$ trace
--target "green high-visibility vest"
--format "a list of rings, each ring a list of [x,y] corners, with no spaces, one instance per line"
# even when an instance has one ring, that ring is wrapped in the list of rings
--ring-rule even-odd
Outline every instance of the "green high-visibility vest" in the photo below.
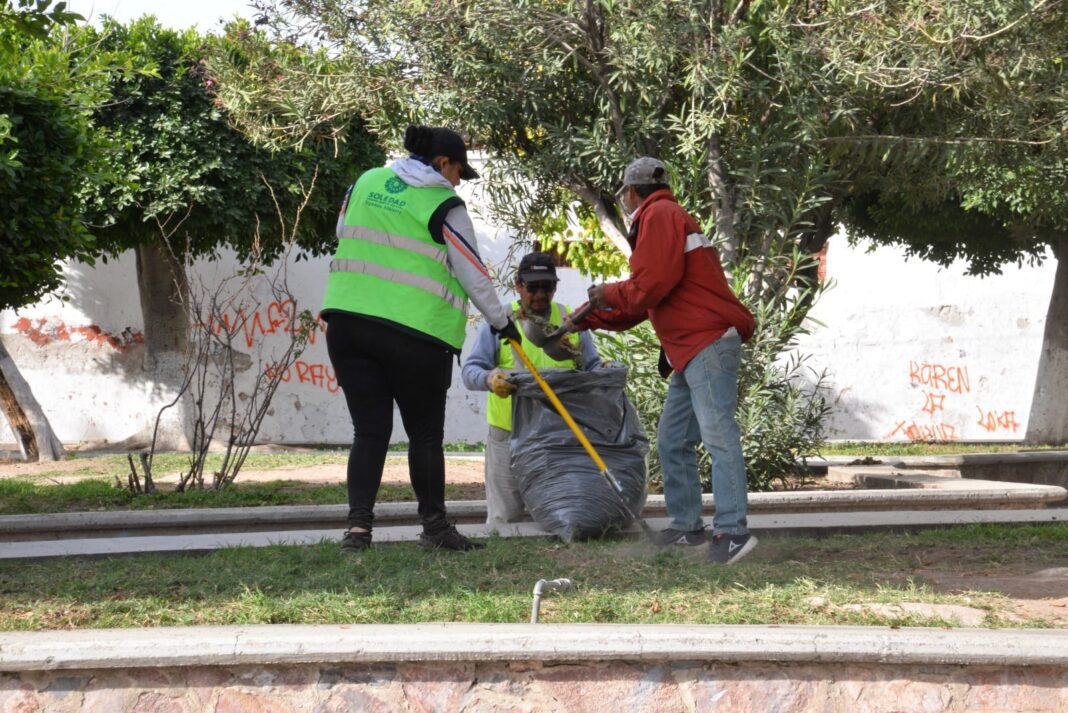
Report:
[[[487,411],[487,420],[489,424],[507,431],[512,431],[512,397],[499,397],[491,391],[488,396]],[[577,368],[576,362],[572,359],[558,361],[551,358],[539,347],[530,342],[521,329],[520,332],[522,337],[521,346],[536,369],[551,368]],[[514,368],[517,361],[512,349],[507,342],[502,342],[499,349],[497,365],[506,371]],[[561,304],[552,302],[549,320],[551,324],[558,327],[562,322]],[[573,334],[566,337],[577,349],[579,340],[579,334]],[[516,313],[519,309],[518,302],[513,302],[512,311]]]
[[[433,240],[429,227],[430,219],[447,200],[462,204],[451,188],[410,186],[386,166],[370,170],[361,175],[353,187],[337,229],[338,247],[331,265],[322,311],[338,310],[387,320],[428,335],[459,351],[462,347],[465,335],[467,294],[448,266],[446,246]]]

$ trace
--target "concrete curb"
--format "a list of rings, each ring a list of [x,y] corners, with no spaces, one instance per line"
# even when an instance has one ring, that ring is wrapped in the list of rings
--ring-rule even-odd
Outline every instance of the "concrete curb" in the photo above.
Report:
[[[299,546],[316,545],[324,541],[335,544],[340,541],[342,529],[329,529],[219,533],[18,541],[0,543],[0,560],[82,556],[87,557],[164,553],[191,553],[238,547]],[[749,517],[749,528],[758,533],[769,531],[820,534],[885,530],[908,530],[982,523],[1015,524],[1051,523],[1068,521],[1068,509],[1044,510],[909,511],[757,514]],[[492,527],[481,524],[459,524],[458,529],[468,537],[486,538],[496,534],[506,537],[549,537],[536,523],[514,523]],[[376,527],[374,537],[376,543],[415,542],[422,530],[418,525]],[[671,523],[670,518],[646,518],[647,524],[654,529],[663,529]]]
[[[1055,630],[1004,630],[859,627],[541,624],[469,624],[441,623],[406,625],[276,625],[93,630],[0,633],[0,672],[315,663],[532,661],[548,663],[606,661],[719,661],[737,663],[749,661],[1018,666],[1068,666],[1068,632]]]
[[[896,481],[893,486],[870,490],[808,491],[753,493],[749,495],[749,512],[754,513],[880,511],[892,509],[931,510],[1039,508],[1068,498],[1068,491],[1058,486],[1024,484],[939,477],[920,474],[893,474],[872,472],[870,477],[882,481]],[[316,528],[331,524],[344,525],[349,508],[343,505],[280,506],[68,513],[0,516],[0,541],[38,533],[52,536],[93,530],[162,530],[182,528],[269,529],[294,528],[302,523]],[[416,504],[412,502],[382,503],[376,506],[376,524],[417,522]],[[448,501],[447,506],[450,517],[460,521],[474,522],[485,519],[485,501]],[[644,517],[658,517],[667,514],[663,495],[650,495],[643,511]],[[702,497],[704,513],[711,514],[715,509],[713,495]]]
[[[821,468],[825,467],[881,465],[903,468],[949,468],[964,465],[1019,464],[1041,464],[1063,462],[1068,462],[1068,450],[1037,450],[1033,451],[945,455],[901,456],[894,455],[872,456],[823,456],[807,459],[807,464],[811,467]]]
[[[821,456],[806,459],[807,464],[816,468],[822,468],[829,465],[892,465],[896,468],[949,468],[967,463],[986,465],[993,463],[1050,463],[1068,461],[1068,450],[1019,450],[1008,453],[967,453],[950,456]]]

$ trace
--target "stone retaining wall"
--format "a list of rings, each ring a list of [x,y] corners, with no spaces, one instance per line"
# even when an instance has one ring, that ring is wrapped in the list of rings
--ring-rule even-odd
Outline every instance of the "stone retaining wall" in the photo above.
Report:
[[[109,713],[132,710],[141,713],[314,713],[423,711],[535,711],[609,713],[652,710],[661,713],[708,711],[753,712],[818,711],[824,712],[895,711],[1056,711],[1068,709],[1068,673],[1062,667],[976,667],[943,665],[799,664],[614,661],[549,664],[534,662],[446,664],[408,664],[300,665],[0,673],[0,712]]]
[[[188,627],[38,632],[0,632],[0,709],[3,713],[72,712],[201,713],[312,713],[430,711],[696,712],[1017,711],[1068,711],[1068,632],[1057,630],[1006,630],[854,627],[650,625],[438,624],[405,625]]]

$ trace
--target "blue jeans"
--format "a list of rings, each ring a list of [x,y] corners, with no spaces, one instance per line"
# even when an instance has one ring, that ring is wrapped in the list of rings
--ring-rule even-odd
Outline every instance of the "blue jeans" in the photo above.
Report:
[[[702,528],[701,507],[702,492],[695,448],[702,441],[712,458],[712,483],[715,505],[713,534],[747,534],[747,481],[738,425],[735,416],[737,401],[737,375],[740,361],[741,341],[733,332],[709,345],[688,363],[684,370],[673,374],[658,429],[658,451],[663,470],[665,502],[674,529],[690,531]]]

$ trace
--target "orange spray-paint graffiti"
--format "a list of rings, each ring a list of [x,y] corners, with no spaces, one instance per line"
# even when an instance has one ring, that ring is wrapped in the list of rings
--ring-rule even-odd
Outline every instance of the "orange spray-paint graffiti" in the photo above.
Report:
[[[334,370],[328,365],[320,363],[310,363],[297,359],[292,366],[281,373],[280,380],[283,383],[295,382],[301,384],[308,384],[325,390],[331,393],[336,393],[339,388]],[[273,378],[276,366],[268,365],[265,370],[267,378]]]
[[[215,335],[224,330],[231,335],[241,331],[247,348],[252,348],[255,343],[269,335],[280,334],[288,334],[295,328],[300,328],[300,322],[294,313],[296,306],[293,300],[275,301],[259,307],[249,315],[243,307],[224,314],[219,318],[212,316],[207,323],[194,324],[194,327],[208,327]],[[314,345],[319,331],[325,331],[325,324],[320,318],[316,328],[308,334],[308,343]]]
[[[913,417],[897,420],[893,428],[886,434],[886,438],[905,438],[915,441],[949,441],[960,440],[962,431],[971,424],[967,422],[967,409],[974,404],[967,403],[972,393],[971,374],[967,365],[909,360],[907,368],[909,386],[922,389],[923,397],[922,405],[917,403],[920,412]],[[974,422],[987,433],[1012,434],[1018,433],[1020,426],[1014,410],[990,410],[974,405],[978,412],[978,420]],[[960,418],[960,423],[949,423],[955,416]],[[920,414],[925,414],[931,419],[926,423]]]
[[[1010,410],[1002,411],[991,410],[985,411],[980,407],[976,406],[979,414],[977,424],[989,433],[994,433],[1000,431],[1015,433],[1019,431],[1020,425],[1016,419],[1015,411]]]
[[[38,346],[47,346],[56,342],[86,342],[100,346],[107,346],[117,352],[124,353],[136,345],[143,344],[144,338],[142,332],[127,328],[116,335],[105,331],[95,324],[84,326],[72,326],[59,319],[40,318],[33,320],[23,317],[16,321],[13,326],[16,331]]]
[[[941,364],[909,361],[909,373],[910,383],[927,387],[933,390],[943,391],[957,394],[970,393],[971,389],[969,373],[967,366],[949,366]]]
[[[886,437],[892,438],[900,434],[912,441],[955,441],[960,439],[955,426],[944,423],[933,423],[923,424],[912,422],[901,421],[896,426]]]

